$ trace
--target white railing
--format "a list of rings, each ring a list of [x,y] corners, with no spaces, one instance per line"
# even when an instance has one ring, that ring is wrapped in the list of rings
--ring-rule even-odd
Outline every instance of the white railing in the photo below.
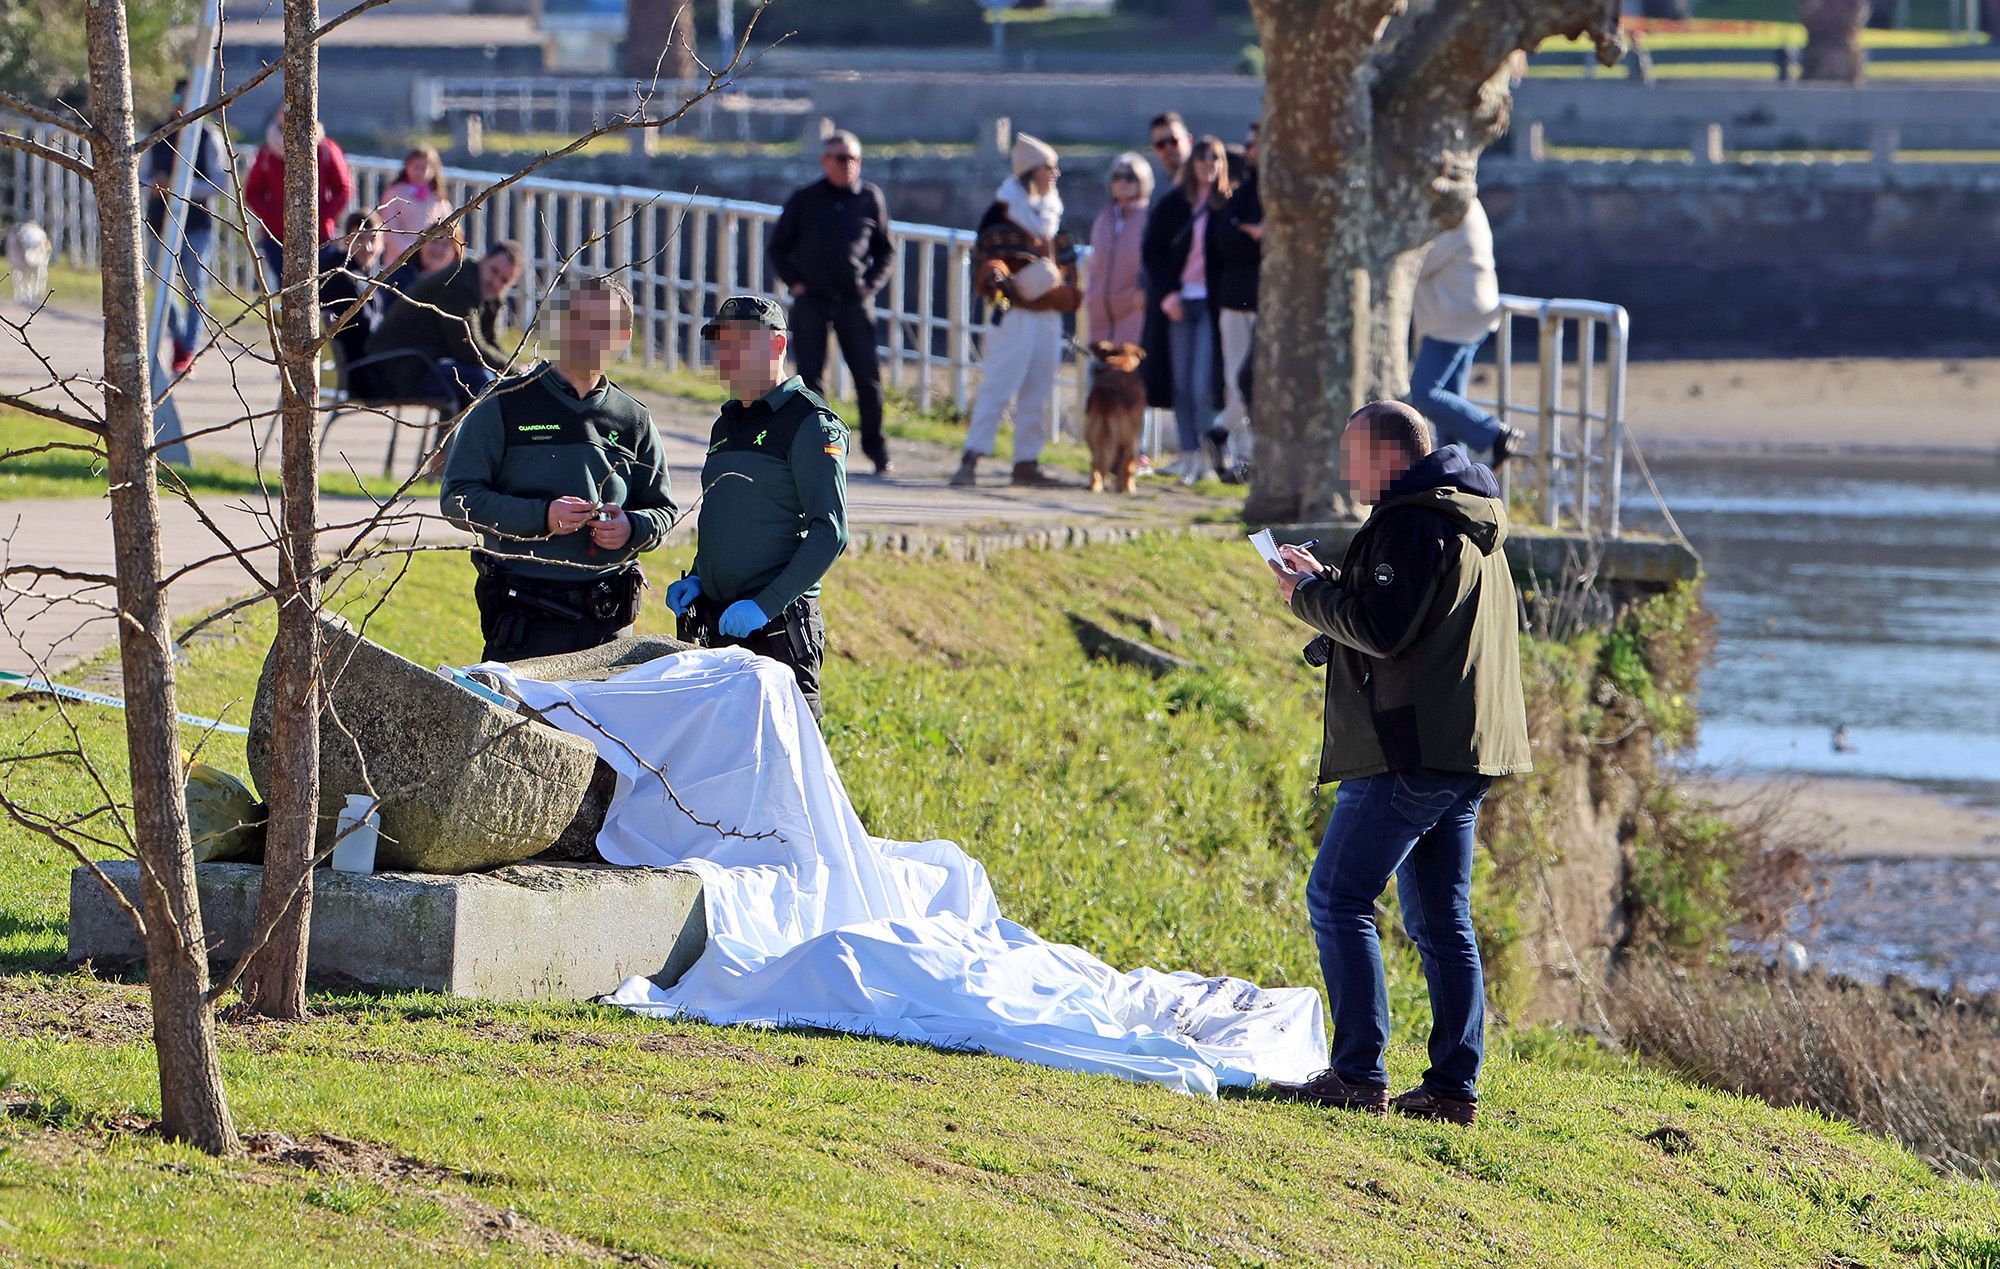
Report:
[[[518,181],[466,218],[463,228],[474,252],[503,237],[522,242],[527,259],[513,319],[525,327],[560,270],[623,273],[635,298],[635,355],[646,366],[699,370],[706,364],[699,326],[724,296],[746,292],[784,299],[765,253],[779,207],[642,188],[531,178]],[[1624,308],[1598,302],[1505,296],[1497,337],[1495,394],[1479,402],[1532,438],[1536,452],[1520,461],[1532,467],[1540,514],[1551,527],[1566,524],[1605,538],[1619,537],[1629,328]],[[988,326],[971,284],[974,232],[896,221],[894,274],[874,303],[885,384],[925,411],[947,402],[962,416],[971,404]],[[13,219],[35,219],[49,229],[57,251],[79,268],[96,266],[95,206],[87,185],[53,164],[14,152],[11,167],[0,162],[1,204]],[[214,284],[247,296],[259,290],[256,261],[238,234],[218,225]],[[1073,342],[1067,344],[1057,396],[1056,434],[1079,436],[1088,362]],[[356,205],[374,206],[401,166],[394,160],[362,156],[349,158],[357,181]],[[458,206],[505,178],[500,172],[460,171],[448,175],[448,192]],[[1534,370],[1515,365],[1515,325],[1526,320],[1536,325]],[[829,394],[847,396],[847,371],[840,357],[828,355]],[[61,133],[34,125],[19,129],[51,144],[68,144]],[[1535,377],[1534,400],[1516,400],[1516,383],[1527,373]]]
[[[642,106],[633,77],[427,77],[416,80],[411,88],[413,117],[430,126],[468,115],[478,117],[486,128],[575,134],[620,115],[632,114]],[[717,91],[706,93],[707,83],[662,83],[651,96],[657,111],[660,103],[677,103],[702,95],[673,131],[707,140],[716,138],[718,120],[734,120],[731,129],[739,140],[751,140],[754,119],[773,123],[762,130],[767,140],[795,134],[797,122],[812,111],[812,98],[806,81],[763,79],[729,82]]]
[[[1621,534],[1620,491],[1626,442],[1625,419],[1629,321],[1624,307],[1600,302],[1562,299],[1543,300],[1510,295],[1502,297],[1502,319],[1495,335],[1495,395],[1469,398],[1491,410],[1505,424],[1522,428],[1536,447],[1533,455],[1521,461],[1533,463],[1542,519],[1553,528],[1568,522],[1588,533],[1614,539]],[[1516,401],[1515,325],[1522,320],[1536,324],[1535,397],[1529,401]]]

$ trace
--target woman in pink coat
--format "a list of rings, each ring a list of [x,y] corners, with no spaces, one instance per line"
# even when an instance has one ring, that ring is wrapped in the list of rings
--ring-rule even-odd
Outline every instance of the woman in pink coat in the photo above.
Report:
[[[1146,300],[1141,278],[1141,241],[1153,186],[1152,168],[1142,156],[1129,151],[1115,158],[1109,176],[1111,200],[1096,219],[1091,230],[1085,304],[1088,340],[1140,344],[1146,313]]]
[[[417,146],[406,155],[400,179],[386,188],[377,209],[385,229],[384,260],[393,263],[412,245],[423,231],[447,217],[455,207],[445,191],[441,161],[436,149]]]

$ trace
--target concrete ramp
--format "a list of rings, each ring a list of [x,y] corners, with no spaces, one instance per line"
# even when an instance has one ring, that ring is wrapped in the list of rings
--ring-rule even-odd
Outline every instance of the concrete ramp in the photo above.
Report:
[[[692,871],[528,862],[485,873],[442,875],[407,873],[352,874],[323,869],[316,871],[308,962],[309,984],[328,989],[422,990],[499,1001],[587,999],[613,991],[628,977],[643,976],[670,987],[699,956],[708,941],[702,883]],[[114,970],[144,965],[145,948],[126,918],[86,868],[72,872],[68,959]],[[254,864],[210,863],[196,868],[204,926],[219,966],[233,963],[254,930],[263,870]],[[139,902],[139,873],[133,861],[114,861],[99,865],[133,904]]]

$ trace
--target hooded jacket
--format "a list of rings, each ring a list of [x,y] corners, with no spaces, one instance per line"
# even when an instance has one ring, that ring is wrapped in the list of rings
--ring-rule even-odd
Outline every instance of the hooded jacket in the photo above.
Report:
[[[1325,728],[1319,782],[1422,768],[1497,776],[1532,770],[1520,673],[1518,595],[1504,551],[1508,518],[1493,474],[1450,445],[1420,460],[1392,484],[1350,544],[1337,574],[1309,580],[1293,591],[1293,613],[1328,636],[1336,646],[1326,668]]]

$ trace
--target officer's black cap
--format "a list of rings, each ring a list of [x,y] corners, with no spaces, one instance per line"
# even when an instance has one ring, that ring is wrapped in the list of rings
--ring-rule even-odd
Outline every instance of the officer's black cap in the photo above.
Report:
[[[725,323],[744,323],[761,326],[773,331],[782,332],[788,330],[784,310],[774,301],[766,297],[751,295],[735,295],[724,300],[714,315],[701,329],[702,338],[715,339]]]

